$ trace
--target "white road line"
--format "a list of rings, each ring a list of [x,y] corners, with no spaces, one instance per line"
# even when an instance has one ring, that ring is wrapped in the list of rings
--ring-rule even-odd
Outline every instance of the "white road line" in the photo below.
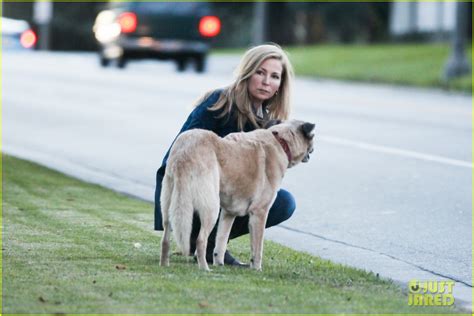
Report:
[[[433,155],[427,154],[385,146],[375,145],[368,143],[350,140],[336,137],[326,136],[318,136],[317,139],[325,142],[368,150],[383,153],[396,155],[411,158],[428,161],[460,167],[468,168],[473,169],[473,163],[461,160],[459,160]]]

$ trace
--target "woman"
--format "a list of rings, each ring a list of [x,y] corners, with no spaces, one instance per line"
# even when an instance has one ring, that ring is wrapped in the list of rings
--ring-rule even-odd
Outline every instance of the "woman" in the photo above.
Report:
[[[223,89],[209,92],[201,98],[181,129],[180,133],[195,128],[210,130],[222,137],[235,132],[246,132],[263,127],[268,120],[273,119],[288,120],[290,105],[290,87],[293,76],[292,67],[285,52],[278,45],[261,45],[250,49],[244,55],[236,72],[236,78],[233,84]],[[288,192],[282,189],[278,193],[276,199],[269,212],[266,227],[274,226],[288,219],[295,210],[295,202],[293,196]],[[160,203],[161,184],[165,173],[166,164],[169,153],[169,149],[157,173],[157,182],[155,194],[155,230],[163,230]],[[248,233],[248,216],[236,218],[233,225],[229,238],[232,239]],[[215,244],[216,226],[208,239],[207,260],[212,263],[212,252]],[[191,237],[191,248],[193,253],[195,248],[195,240],[199,232],[199,221],[196,217],[193,223],[193,229]],[[246,266],[226,252],[224,261],[226,265]]]

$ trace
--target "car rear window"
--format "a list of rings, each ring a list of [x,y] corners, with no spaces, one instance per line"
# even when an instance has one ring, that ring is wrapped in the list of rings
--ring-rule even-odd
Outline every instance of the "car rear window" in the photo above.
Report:
[[[139,13],[146,13],[151,14],[155,13],[168,14],[185,15],[192,14],[201,15],[208,14],[209,8],[209,4],[200,2],[137,2],[129,3],[129,8],[133,11]]]

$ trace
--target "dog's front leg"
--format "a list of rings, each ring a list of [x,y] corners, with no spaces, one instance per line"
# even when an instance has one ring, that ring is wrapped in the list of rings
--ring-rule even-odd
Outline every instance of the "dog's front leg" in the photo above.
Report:
[[[252,257],[251,260],[250,267],[259,271],[263,268],[261,267],[262,263],[264,232],[267,215],[268,212],[259,212],[251,213],[249,217],[250,243],[251,241],[251,253]]]
[[[224,257],[231,228],[235,219],[235,216],[230,214],[226,210],[222,208],[219,220],[218,228],[217,229],[216,242],[213,254],[213,265],[224,265]]]

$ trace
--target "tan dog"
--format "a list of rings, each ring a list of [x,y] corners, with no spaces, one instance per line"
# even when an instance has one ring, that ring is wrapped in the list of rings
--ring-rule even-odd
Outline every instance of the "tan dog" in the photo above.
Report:
[[[222,138],[210,131],[197,129],[186,131],[177,138],[170,152],[165,177],[162,184],[161,199],[164,232],[162,244],[160,265],[169,266],[169,243],[171,227],[177,243],[183,253],[187,255],[190,251],[190,239],[194,211],[199,215],[201,226],[196,243],[197,259],[200,268],[210,270],[206,261],[207,239],[215,224],[221,210],[214,252],[214,265],[222,265],[229,235],[235,217],[249,215],[249,224],[251,244],[251,267],[261,271],[264,229],[269,210],[274,201],[286,170],[300,162],[307,162],[313,149],[314,124],[293,120],[289,120],[266,129],[260,129],[247,133],[234,133]]]

